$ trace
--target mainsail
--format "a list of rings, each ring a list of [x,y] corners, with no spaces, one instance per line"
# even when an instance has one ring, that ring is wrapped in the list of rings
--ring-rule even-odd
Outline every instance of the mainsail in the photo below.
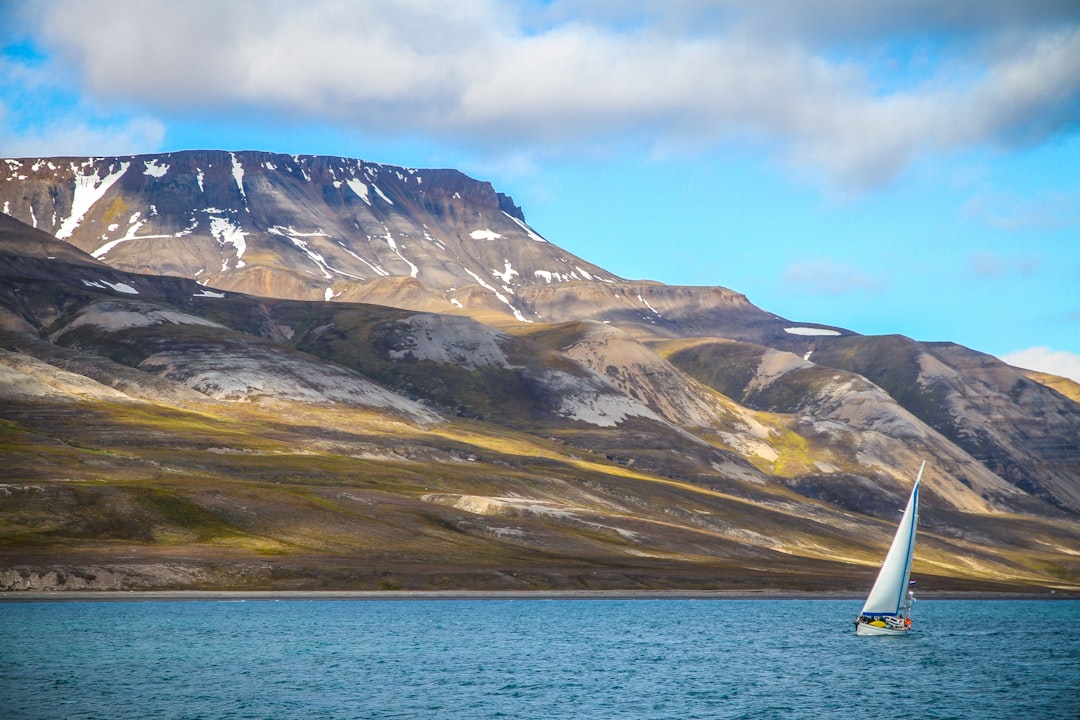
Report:
[[[899,615],[906,603],[918,516],[918,496],[920,483],[925,465],[925,460],[921,466],[898,529],[877,577],[862,610],[862,616],[884,616]]]

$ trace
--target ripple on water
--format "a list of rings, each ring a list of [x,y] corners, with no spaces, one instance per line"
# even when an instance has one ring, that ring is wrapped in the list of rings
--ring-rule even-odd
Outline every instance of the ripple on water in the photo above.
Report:
[[[489,718],[657,718],[915,718],[1075,720],[1080,714],[1080,603],[1073,601],[920,601],[915,634],[902,638],[857,638],[850,629],[858,601],[743,600],[451,600],[443,601],[293,601],[278,602],[0,603],[0,699],[6,719],[135,717],[239,719],[260,718],[484,719]]]

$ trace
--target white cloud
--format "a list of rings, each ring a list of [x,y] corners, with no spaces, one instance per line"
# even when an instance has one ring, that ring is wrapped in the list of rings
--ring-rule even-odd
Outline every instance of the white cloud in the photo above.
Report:
[[[784,285],[796,291],[818,295],[844,295],[860,292],[876,292],[886,289],[888,285],[888,277],[882,274],[874,275],[866,272],[849,262],[823,257],[812,260],[796,263],[786,270],[783,277]]]
[[[974,254],[969,259],[970,270],[973,276],[998,280],[1013,276],[1030,277],[1039,272],[1040,262],[1038,258],[1030,255],[1021,257],[1011,257],[988,251]]]
[[[674,0],[633,3],[563,1],[549,5],[495,0],[415,0],[405,3],[261,0],[142,0],[53,0],[34,4],[39,34],[49,49],[76,70],[86,91],[99,100],[134,103],[154,113],[240,110],[348,124],[373,134],[423,133],[494,152],[575,153],[598,144],[632,143],[650,148],[698,148],[751,139],[786,159],[795,169],[839,188],[862,188],[888,182],[921,156],[985,145],[1038,142],[1074,127],[1080,118],[1080,12],[1075,4],[1034,0],[1025,3],[958,1],[943,11],[940,0],[913,0],[883,4],[837,0],[791,3],[782,11],[761,2]],[[947,42],[925,74],[893,92],[882,93],[869,58],[918,36],[960,36],[955,48]]]
[[[27,132],[15,133],[4,126],[4,116],[0,113],[0,146],[5,157],[38,157],[112,155],[123,155],[141,152],[152,152],[160,149],[165,133],[164,124],[152,118],[139,118],[90,124],[81,118],[73,116],[54,118],[46,125]]]
[[[0,56],[0,155],[7,157],[28,157],[77,155],[119,155],[158,150],[165,135],[165,126],[160,120],[144,115],[101,115],[97,109],[72,97],[56,73],[38,63]]]
[[[1031,197],[1021,197],[1004,193],[982,193],[969,198],[962,207],[962,212],[965,217],[998,229],[1009,231],[1022,231],[1026,230],[1053,231],[1080,226],[1080,191],[1054,191]]]
[[[774,3],[764,3],[759,0],[639,0],[631,4],[621,0],[553,0],[545,5],[544,17],[564,20],[584,16],[598,21],[630,23],[649,22],[679,32],[711,32],[728,27],[738,27],[749,34],[795,38],[808,44],[825,45],[854,40],[864,41],[918,34],[983,34],[990,31],[1035,29],[1080,19],[1080,10],[1073,0],[1029,0],[1021,4],[1013,0],[954,0],[943,6],[939,0],[890,0],[886,3],[868,3],[863,0],[801,0],[785,3],[781,12]]]
[[[1080,383],[1080,355],[1065,351],[1056,350],[1046,347],[1034,347],[1028,349],[1016,351],[1002,356],[1002,360],[1011,365],[1022,368],[1051,374],[1067,378]]]

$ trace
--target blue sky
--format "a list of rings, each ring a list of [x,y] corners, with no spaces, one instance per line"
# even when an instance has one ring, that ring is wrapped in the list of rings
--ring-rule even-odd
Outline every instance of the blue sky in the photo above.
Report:
[[[401,0],[397,2],[322,0],[0,0],[0,157],[127,154],[199,148],[329,154],[407,166],[458,168],[513,196],[534,228],[555,243],[622,276],[691,285],[721,285],[744,293],[758,306],[794,320],[831,324],[868,334],[898,333],[926,341],[949,340],[1024,365],[1080,379],[1080,4],[1072,0],[901,0],[873,3],[856,0],[589,0]]]

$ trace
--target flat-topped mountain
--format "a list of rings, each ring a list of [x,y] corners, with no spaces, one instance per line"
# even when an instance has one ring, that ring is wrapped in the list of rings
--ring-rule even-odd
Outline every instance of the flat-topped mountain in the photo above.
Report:
[[[511,198],[455,170],[416,170],[341,158],[249,152],[190,151],[122,158],[63,158],[7,160],[0,164],[0,210],[69,243],[120,270],[194,278],[208,287],[280,298],[371,302],[446,313],[486,311],[522,321],[559,322],[582,319],[612,320],[660,336],[715,335],[750,340],[784,337],[784,321],[751,305],[743,295],[722,288],[672,287],[658,283],[626,281],[558,247],[533,230]]]
[[[491,307],[522,317],[530,311],[515,295],[515,287],[540,282],[613,282],[613,275],[548,243],[526,224],[520,210],[505,196],[455,170],[414,170],[340,158],[212,151],[134,157],[7,161],[7,188],[19,187],[19,195],[2,197],[5,212],[72,244],[115,267],[131,271],[191,277],[210,287],[294,299],[346,300],[388,284],[414,294],[417,302],[448,313],[456,307]],[[415,283],[379,283],[386,278],[413,278]]]

